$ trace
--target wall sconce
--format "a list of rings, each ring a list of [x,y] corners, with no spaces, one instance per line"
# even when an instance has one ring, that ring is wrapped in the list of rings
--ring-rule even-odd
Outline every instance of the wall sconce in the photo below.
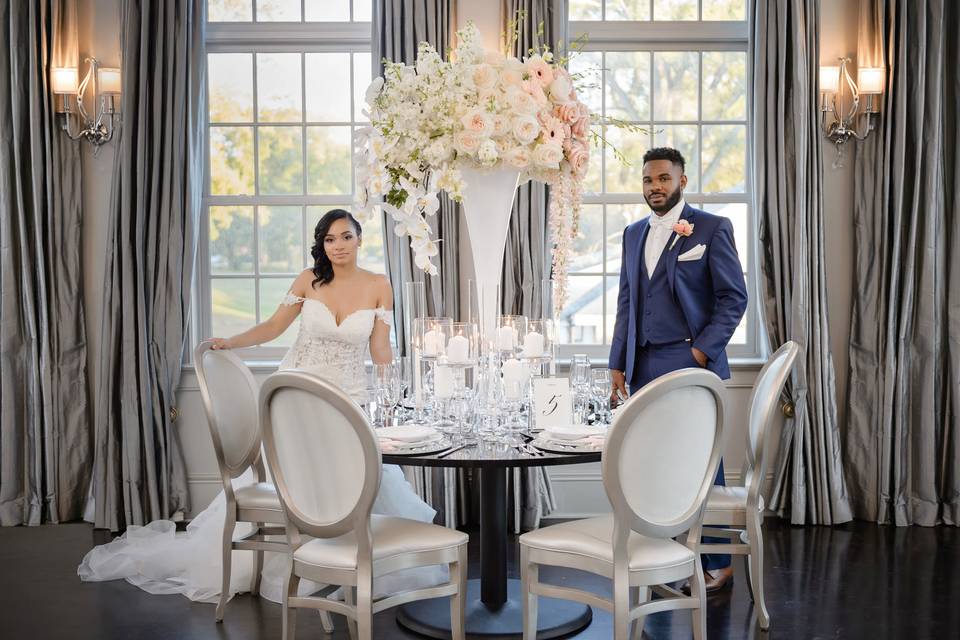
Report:
[[[51,89],[54,94],[62,97],[56,111],[63,116],[62,128],[72,140],[84,139],[94,145],[95,153],[98,148],[112,139],[117,118],[115,99],[121,92],[121,69],[102,67],[95,58],[86,58],[84,62],[89,65],[88,70],[82,81],[78,83],[78,68],[52,68]],[[83,97],[91,82],[96,114],[92,119],[84,107]]]
[[[854,82],[847,65],[852,62],[849,57],[839,58],[840,66],[821,66],[819,72],[821,124],[827,138],[836,145],[838,156],[834,166],[840,166],[842,145],[852,138],[859,140],[864,140],[873,128],[873,117],[880,112],[879,95],[883,92],[884,68],[865,67],[858,69],[858,81]],[[848,111],[844,109],[844,95],[848,90],[851,98]],[[861,104],[861,96],[864,100]]]

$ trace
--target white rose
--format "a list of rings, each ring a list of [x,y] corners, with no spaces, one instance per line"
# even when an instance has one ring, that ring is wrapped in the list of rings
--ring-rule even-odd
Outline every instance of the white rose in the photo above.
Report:
[[[546,168],[558,168],[560,162],[563,158],[563,152],[561,144],[549,143],[539,144],[534,150],[532,158],[534,163],[538,166]]]
[[[465,130],[456,134],[454,142],[456,149],[462,153],[471,154],[475,153],[479,147],[481,142],[481,137],[473,131]]]
[[[498,154],[495,143],[490,139],[488,138],[481,143],[478,153],[478,158],[483,165],[488,166],[495,164],[498,159]]]
[[[540,133],[540,125],[535,117],[528,115],[519,115],[513,120],[512,132],[517,141],[523,144],[528,144],[534,141]]]
[[[480,90],[488,90],[495,86],[498,79],[496,70],[490,64],[479,64],[473,67],[472,74],[472,79],[475,86]]]
[[[492,130],[493,125],[491,116],[479,109],[473,109],[461,118],[461,123],[465,130],[480,134],[489,134]]]
[[[504,158],[507,163],[513,167],[519,169],[524,169],[528,167],[530,163],[530,151],[525,147],[514,147],[506,152]]]
[[[564,75],[557,74],[549,87],[549,91],[554,100],[559,101],[567,101],[572,88],[572,86],[568,78]]]

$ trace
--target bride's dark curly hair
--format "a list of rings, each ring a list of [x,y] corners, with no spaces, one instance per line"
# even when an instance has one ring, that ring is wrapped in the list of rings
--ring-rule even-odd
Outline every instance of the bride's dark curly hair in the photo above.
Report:
[[[362,237],[362,229],[360,224],[349,211],[341,209],[334,209],[329,211],[320,219],[315,228],[314,237],[314,243],[311,249],[311,254],[314,260],[313,272],[316,277],[312,282],[312,287],[320,286],[330,283],[334,276],[332,264],[325,252],[324,245],[324,240],[334,222],[343,219],[349,220],[355,230],[358,239]]]

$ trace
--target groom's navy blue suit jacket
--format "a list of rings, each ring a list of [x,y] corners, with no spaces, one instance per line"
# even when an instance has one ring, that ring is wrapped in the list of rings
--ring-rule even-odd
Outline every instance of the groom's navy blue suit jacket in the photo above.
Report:
[[[695,226],[690,237],[680,237],[674,245],[672,233],[656,269],[665,265],[669,289],[685,318],[692,346],[702,351],[709,359],[707,367],[722,378],[729,378],[730,374],[725,349],[747,308],[747,292],[741,264],[735,247],[732,224],[729,219],[693,208],[688,203],[680,216]],[[628,383],[632,380],[638,353],[638,317],[646,311],[643,307],[646,300],[639,295],[642,262],[649,224],[646,218],[626,227],[623,236],[623,249],[616,320],[609,358],[609,368],[624,371]],[[679,256],[701,244],[706,245],[701,259],[678,261]],[[652,318],[656,321],[655,301],[653,301]]]

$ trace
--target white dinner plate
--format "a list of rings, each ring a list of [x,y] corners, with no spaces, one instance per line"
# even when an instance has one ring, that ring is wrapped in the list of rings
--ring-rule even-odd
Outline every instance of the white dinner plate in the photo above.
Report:
[[[379,438],[411,443],[421,443],[427,441],[436,439],[440,434],[436,429],[422,424],[411,423],[407,424],[376,428],[376,433]]]
[[[400,446],[381,452],[385,455],[398,455],[405,456],[426,455],[440,452],[450,448],[451,444],[446,438],[439,438],[430,441],[419,443],[412,443],[404,446]]]
[[[538,437],[529,443],[541,450],[558,453],[596,453],[602,451],[602,447],[598,447],[591,444],[579,444],[574,441],[559,442]]]
[[[544,440],[565,441],[574,441],[591,436],[603,436],[606,432],[606,429],[594,426],[579,424],[574,425],[554,426],[550,426],[543,431],[541,436]]]

